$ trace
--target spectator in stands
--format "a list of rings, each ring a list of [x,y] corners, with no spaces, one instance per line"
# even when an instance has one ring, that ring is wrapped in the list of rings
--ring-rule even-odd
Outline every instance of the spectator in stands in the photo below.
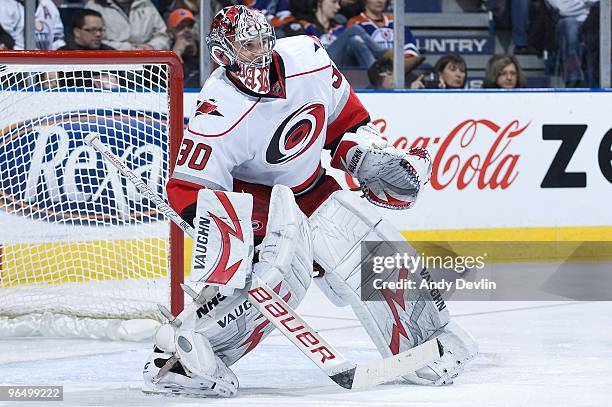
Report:
[[[347,18],[347,20],[352,18],[358,15],[364,11],[364,5],[363,1],[359,0],[340,0],[340,4],[341,8],[340,7],[339,14],[340,14]]]
[[[199,0],[173,0],[169,5],[165,14],[164,13],[164,18],[167,22],[169,15],[173,10],[180,9],[184,9],[188,10],[197,18],[199,14]],[[196,19],[196,28],[198,24]]]
[[[452,55],[446,55],[440,58],[435,65],[431,73],[427,76],[421,75],[414,81],[410,84],[410,88],[415,89],[461,89],[465,88],[467,81],[467,65],[464,59],[458,55],[450,54]]]
[[[512,0],[511,3],[512,25],[512,40],[515,46],[513,52],[515,55],[526,54],[534,54],[535,50],[528,45],[528,32],[530,17],[530,0]]]
[[[559,47],[559,60],[561,68],[561,75],[565,83],[565,87],[579,87],[585,85],[585,78],[581,66],[583,53],[580,41],[580,33],[583,24],[589,14],[590,9],[593,4],[598,2],[598,0],[546,0],[548,5],[558,14],[559,18],[556,29],[556,36]]]
[[[529,46],[528,39],[528,33],[530,18],[530,0],[489,0],[489,6],[494,16],[498,28],[505,28],[511,26],[512,34],[512,41],[514,45],[513,54],[533,54],[537,52],[534,48]]]
[[[180,8],[189,10],[194,16],[197,16],[199,12],[199,0],[173,0],[168,7],[168,15],[172,11]]]
[[[367,71],[368,77],[370,83],[368,87],[370,89],[394,89],[393,64],[391,60],[383,58],[375,62]]]
[[[522,88],[526,86],[526,79],[516,57],[509,55],[493,55],[489,60],[486,67],[485,76],[482,87],[486,88],[509,89]]]
[[[169,34],[172,41],[172,45],[171,49],[177,54],[183,63],[184,83],[184,87],[197,88],[200,86],[199,73],[199,60],[197,34],[194,28],[196,20],[193,14],[188,9],[175,9],[169,14],[167,22]]]
[[[528,43],[533,47],[535,52],[539,57],[543,57],[546,51],[547,58],[544,62],[548,65],[550,62],[548,56],[549,53],[558,49],[555,31],[556,24],[558,19],[555,13],[551,13],[550,7],[545,0],[532,0],[531,11],[530,9],[531,19],[528,35]]]
[[[38,0],[35,15],[35,48],[41,50],[55,50],[65,45],[64,38],[64,28],[61,20],[59,11],[53,1],[49,0]],[[0,9],[0,24],[3,28],[15,41],[14,49],[23,50],[25,46],[24,31],[25,10],[22,1],[14,0],[4,0]]]
[[[346,29],[345,25],[339,23],[335,18],[340,7],[339,0],[308,0],[308,15],[300,22],[308,35],[312,35],[318,38],[327,51],[332,60],[340,67],[355,66],[368,69],[379,58],[383,57],[386,50],[377,44],[365,31],[362,27],[357,26]]]
[[[169,49],[170,41],[165,23],[151,0],[89,0],[86,4],[86,8],[96,10],[102,15],[106,25],[106,32],[102,43],[119,50],[128,50],[132,49],[149,50],[155,49],[160,50]]]
[[[0,26],[0,50],[10,50],[14,48],[15,42],[13,38]]]
[[[94,10],[88,9],[79,9],[72,16],[71,24],[72,36],[69,44],[60,48],[60,50],[75,50],[80,51],[103,50],[113,50],[113,48],[103,43],[102,39],[105,31],[103,18],[101,14]],[[50,88],[59,86],[66,87],[95,87],[103,89],[116,89],[125,84],[125,73],[117,71],[116,72],[94,73],[87,71],[78,72],[64,71],[66,72],[48,73],[43,86]]]
[[[382,48],[388,50],[393,49],[393,18],[392,14],[384,12],[389,0],[360,0],[366,9],[358,15],[352,18],[348,21],[348,26],[361,26],[377,44]],[[409,27],[405,25],[405,36],[404,51],[406,57],[417,56],[421,55],[416,45],[416,41]]]
[[[101,42],[105,31],[104,23],[101,14],[94,10],[86,9],[80,9],[73,14],[72,19],[72,37],[69,45],[60,48],[60,50],[112,50],[115,49]]]

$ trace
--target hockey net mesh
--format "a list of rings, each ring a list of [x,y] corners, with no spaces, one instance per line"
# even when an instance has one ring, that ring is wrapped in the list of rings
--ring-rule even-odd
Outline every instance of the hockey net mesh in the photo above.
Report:
[[[169,167],[169,66],[162,64],[127,64],[117,61],[117,66],[80,63],[33,65],[0,63],[0,317],[15,317],[33,313],[51,313],[90,318],[158,318],[157,303],[169,305],[169,224],[149,200],[144,197],[92,148],[84,144],[83,139],[90,132],[100,133],[101,139],[156,191],[163,195]]]

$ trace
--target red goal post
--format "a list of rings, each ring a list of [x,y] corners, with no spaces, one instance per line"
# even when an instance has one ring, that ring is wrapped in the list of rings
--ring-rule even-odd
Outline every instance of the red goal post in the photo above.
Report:
[[[20,315],[19,309],[36,302],[39,295],[41,303],[33,305],[35,310],[64,297],[76,299],[75,314],[80,317],[103,318],[106,305],[91,311],[86,302],[108,302],[108,311],[112,318],[137,318],[140,306],[148,300],[147,289],[158,290],[159,276],[149,270],[168,265],[169,306],[175,315],[182,311],[184,296],[179,284],[183,281],[184,254],[182,230],[163,219],[169,230],[168,237],[162,237],[159,230],[166,230],[158,211],[106,168],[81,142],[88,131],[100,131],[103,139],[121,156],[127,157],[149,183],[162,192],[176,160],[184,126],[183,105],[183,69],[180,59],[171,51],[0,51],[0,188],[0,221],[5,229],[0,238],[0,316],[15,317]],[[122,296],[118,294],[125,284],[126,298],[137,292],[140,297],[130,299],[130,305],[122,309]],[[72,313],[71,306],[60,304],[49,312]],[[96,262],[95,271],[80,273],[80,266]],[[69,286],[78,286],[74,297],[62,290]],[[106,290],[110,292],[109,298],[95,297]],[[151,317],[150,303],[143,317]],[[50,294],[57,286],[57,299]],[[129,257],[133,253],[142,254],[141,258]]]

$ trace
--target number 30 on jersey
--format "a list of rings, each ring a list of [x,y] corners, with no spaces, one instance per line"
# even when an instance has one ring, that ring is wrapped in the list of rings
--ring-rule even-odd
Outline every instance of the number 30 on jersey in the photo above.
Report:
[[[177,165],[181,166],[188,162],[188,168],[196,170],[203,170],[209,159],[212,151],[211,147],[203,143],[196,144],[194,149],[194,142],[189,139],[184,139],[178,156]]]

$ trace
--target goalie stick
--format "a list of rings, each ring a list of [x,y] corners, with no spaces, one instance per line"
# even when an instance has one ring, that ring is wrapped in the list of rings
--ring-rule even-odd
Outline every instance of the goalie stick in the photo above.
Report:
[[[246,288],[248,298],[252,305],[286,337],[337,384],[348,389],[358,389],[372,386],[396,379],[413,372],[440,358],[444,351],[439,341],[435,338],[406,351],[384,359],[366,364],[350,362],[315,330],[275,292],[263,281],[255,276]],[[195,230],[154,191],[144,182],[116,155],[104,144],[100,141],[98,133],[92,132],[85,137],[85,143],[94,148],[139,190],[144,195],[154,202],[159,210],[193,239],[196,235]],[[185,290],[190,295],[194,297],[194,290]],[[196,301],[200,298],[195,296]]]

